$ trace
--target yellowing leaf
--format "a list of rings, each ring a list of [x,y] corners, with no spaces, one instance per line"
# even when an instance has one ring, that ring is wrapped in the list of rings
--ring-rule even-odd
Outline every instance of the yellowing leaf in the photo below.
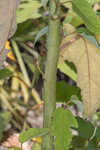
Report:
[[[17,93],[19,89],[20,84],[20,80],[18,78],[18,74],[19,73],[15,72],[13,77],[12,78],[11,88],[12,90],[11,97],[14,98],[15,98]]]
[[[10,53],[9,51],[7,57],[11,60],[15,62],[16,62],[16,59],[13,54],[11,50]]]
[[[41,144],[42,142],[42,137],[36,137],[32,139],[33,141],[38,143]]]
[[[61,63],[65,60],[71,61],[72,62],[76,65],[78,76],[77,84],[80,86],[84,105],[85,107],[85,112],[89,118],[90,117],[91,117],[96,110],[100,107],[100,50],[95,47],[94,45],[87,40],[80,36],[75,33],[68,36],[63,39],[60,49],[60,54],[59,63]],[[73,27],[72,30],[69,31],[73,32],[74,31]],[[68,29],[69,27],[70,26],[65,27]]]
[[[16,60],[11,50],[10,44],[9,41],[6,41],[5,49],[8,50],[10,50],[7,55],[8,58],[15,62],[16,62]]]
[[[10,50],[11,49],[9,41],[6,41],[5,49]]]

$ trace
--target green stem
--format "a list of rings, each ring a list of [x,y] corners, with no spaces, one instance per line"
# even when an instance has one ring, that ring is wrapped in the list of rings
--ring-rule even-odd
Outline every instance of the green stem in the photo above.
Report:
[[[57,8],[54,10],[53,10],[56,5],[55,1],[53,0],[49,0],[50,2],[50,12],[49,23],[48,40],[47,46],[48,46],[47,60],[46,65],[45,71],[44,88],[44,111],[43,115],[44,119],[44,123],[43,124],[44,128],[50,128],[51,126],[53,112],[55,111],[56,107],[56,82],[57,64],[58,56],[59,52],[60,34],[60,20],[58,15],[60,10]],[[53,150],[53,136],[52,138],[50,134],[46,135],[45,135],[43,139],[42,150]],[[57,4],[58,2],[60,0],[57,0]],[[56,11],[53,13],[51,12]]]
[[[36,58],[38,58],[38,53],[34,50],[29,47],[23,43],[19,42],[20,46],[21,46],[31,54]]]
[[[26,68],[22,58],[21,54],[17,45],[15,41],[12,40],[12,45],[14,49],[14,51],[18,60],[19,65],[24,76],[26,83],[30,86],[31,85],[30,82],[28,74],[26,70]]]
[[[14,51],[18,60],[19,65],[24,76],[26,82],[29,87],[31,87],[31,83],[26,69],[25,65],[21,56],[21,54],[15,41],[13,39],[12,41],[12,45],[14,49]],[[42,103],[41,102],[41,100],[37,92],[33,87],[32,90],[32,95],[35,99],[38,104]]]

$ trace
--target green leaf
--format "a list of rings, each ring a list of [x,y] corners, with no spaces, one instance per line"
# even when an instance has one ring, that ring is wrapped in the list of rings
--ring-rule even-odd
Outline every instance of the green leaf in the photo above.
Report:
[[[77,122],[73,115],[69,110],[65,110],[64,108],[60,108],[56,109],[56,110],[54,114],[53,119],[53,120],[51,128],[51,135],[54,136],[55,136],[55,142],[54,140],[55,150],[67,150],[69,149],[69,145],[72,139],[72,134],[70,128],[71,127],[75,127],[79,126],[77,124]]]
[[[0,79],[4,79],[13,75],[13,73],[8,69],[3,69],[1,70],[0,71]]]
[[[41,145],[37,143],[33,143],[32,148],[32,150],[41,150]]]
[[[65,100],[65,102],[69,100],[70,100],[72,95],[77,95],[80,100],[81,98],[80,93],[80,89],[78,87],[70,85],[66,82],[64,81],[60,81],[56,83],[56,101],[59,102],[64,102]]]
[[[26,22],[19,23],[17,27],[18,27],[16,33],[14,34],[14,38],[17,37],[18,38],[19,37],[23,37],[24,39],[24,35],[25,37],[31,35],[29,36],[33,36],[33,33],[36,32],[37,32],[38,28],[37,30],[35,27],[35,25],[33,25],[33,19],[29,19],[29,20],[24,21]],[[35,29],[35,31],[33,30]]]
[[[9,120],[10,122],[11,116],[9,112],[0,112],[0,141],[3,136],[3,133],[8,124]]]
[[[15,147],[11,150],[20,150],[20,148],[19,147]]]
[[[38,12],[38,10],[42,5],[39,1],[35,0],[21,0],[21,2],[17,11],[17,23],[20,23],[26,21],[28,19],[35,19],[40,17],[41,16]]]
[[[47,34],[48,30],[48,26],[45,27],[39,31],[35,38],[34,45],[35,45],[38,40],[44,35]]]
[[[76,117],[78,124],[78,129],[77,129],[79,133],[79,136],[83,138],[88,139],[92,137],[94,132],[94,127],[91,123],[90,121],[83,120],[82,118],[78,117]]]
[[[77,73],[65,62],[61,63],[59,63],[58,66],[58,70],[59,68],[61,72],[62,72],[68,76],[75,81],[77,81]]]
[[[86,1],[88,0],[73,0],[72,3],[73,9],[83,20],[85,24],[90,31],[95,34],[100,34],[100,22],[99,18],[98,18],[93,10],[91,5]]]
[[[92,5],[95,3],[100,2],[100,0],[86,0]]]
[[[48,2],[48,0],[41,0],[42,5],[43,5],[45,8]]]
[[[22,53],[23,58],[25,62],[29,68],[33,73],[36,71],[36,68],[34,64],[33,65],[34,60],[33,56],[26,54],[27,53]]]
[[[96,150],[100,150],[100,146],[98,146]]]
[[[85,147],[86,143],[86,139],[83,138],[79,136],[75,136],[72,138],[72,142],[71,145],[73,145],[73,148],[81,148]]]
[[[98,126],[96,130],[95,137],[98,142],[100,141],[100,126]]]
[[[48,133],[50,131],[46,128],[31,128],[26,131],[24,131],[20,134],[19,139],[20,142],[23,143],[30,139],[38,136],[42,136]]]
[[[97,42],[96,38],[92,35],[88,35],[85,33],[80,34],[88,40],[94,45],[98,48],[100,49],[99,43]]]
[[[89,142],[88,145],[88,147],[84,150],[96,150],[96,146],[93,142]]]

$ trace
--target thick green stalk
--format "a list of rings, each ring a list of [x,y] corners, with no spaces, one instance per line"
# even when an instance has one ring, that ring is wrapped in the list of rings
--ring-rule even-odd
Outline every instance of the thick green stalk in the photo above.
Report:
[[[43,123],[44,128],[50,128],[51,125],[53,112],[55,111],[56,107],[56,82],[57,64],[58,56],[59,52],[60,34],[60,20],[58,14],[59,16],[59,8],[56,8],[57,5],[54,0],[49,0],[50,4],[50,10],[49,23],[49,27],[47,43],[48,48],[47,59],[45,71],[44,88],[44,115],[43,113],[44,121],[44,125]],[[48,135],[44,136],[43,141],[42,150],[53,150],[53,138],[52,138],[49,133]],[[57,0],[57,4],[58,2],[58,0]]]

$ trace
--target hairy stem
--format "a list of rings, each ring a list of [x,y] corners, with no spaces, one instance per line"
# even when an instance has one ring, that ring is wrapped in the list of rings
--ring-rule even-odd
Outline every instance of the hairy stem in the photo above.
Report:
[[[43,116],[44,118],[44,122],[43,124],[44,128],[50,128],[51,125],[53,112],[55,111],[56,107],[56,81],[57,63],[59,50],[60,36],[60,26],[59,11],[60,11],[57,4],[59,3],[57,0],[56,4],[54,0],[49,0],[50,2],[50,10],[49,23],[49,27],[47,43],[48,48],[47,59],[45,71],[44,88],[44,112]],[[45,136],[44,137],[43,139],[42,150],[53,150],[53,137],[49,136],[51,135],[49,134]]]

